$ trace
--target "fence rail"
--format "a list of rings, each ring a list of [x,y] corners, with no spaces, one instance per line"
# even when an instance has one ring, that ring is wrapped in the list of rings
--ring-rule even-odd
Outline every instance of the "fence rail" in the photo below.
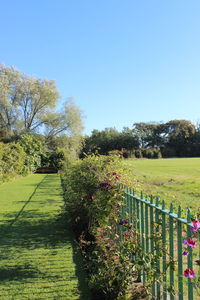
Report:
[[[199,277],[200,281],[199,266],[198,266],[200,259],[200,229],[197,229],[193,226],[191,214],[190,210],[188,209],[187,214],[183,215],[181,207],[177,207],[179,212],[175,213],[172,203],[169,209],[166,208],[165,200],[160,203],[158,198],[154,199],[153,197],[143,197],[143,192],[139,197],[134,194],[134,190],[122,185],[124,190],[123,203],[120,209],[120,218],[127,218],[132,225],[136,228],[140,236],[141,243],[143,250],[147,253],[158,253],[160,248],[156,245],[153,237],[157,231],[161,232],[161,247],[166,250],[163,253],[162,258],[157,260],[157,266],[158,272],[162,273],[162,285],[157,281],[152,287],[152,293],[153,299],[174,300],[176,299],[181,300],[195,300],[200,298],[195,287],[195,280]],[[183,272],[188,269],[195,271],[195,279],[184,277]],[[188,244],[186,245],[188,239],[196,240],[195,241],[194,249]],[[167,269],[168,259],[176,264],[178,268],[175,268],[173,263],[169,264],[169,268]],[[197,231],[195,233],[196,237],[192,239],[192,228]],[[145,274],[143,273],[141,277],[144,282],[145,280]],[[172,292],[174,287],[175,293]],[[183,255],[184,251],[186,255]],[[167,287],[171,287],[171,290]]]

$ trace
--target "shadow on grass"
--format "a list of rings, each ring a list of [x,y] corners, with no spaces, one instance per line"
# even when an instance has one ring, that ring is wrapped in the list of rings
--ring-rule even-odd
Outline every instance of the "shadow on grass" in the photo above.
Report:
[[[60,178],[55,175],[46,175],[36,187],[32,194],[24,204],[20,211],[4,214],[4,223],[0,223],[0,260],[3,261],[3,260],[7,261],[6,266],[3,265],[0,269],[0,281],[4,283],[9,290],[9,281],[18,281],[19,285],[25,281],[30,280],[31,281],[40,277],[49,275],[41,274],[37,268],[37,264],[41,263],[37,261],[36,265],[31,263],[33,258],[30,251],[30,259],[26,264],[24,258],[18,266],[17,261],[17,256],[24,251],[42,248],[51,250],[52,259],[56,262],[56,258],[54,259],[58,249],[66,249],[66,245],[73,248],[73,259],[75,264],[76,274],[78,281],[78,288],[80,296],[77,300],[89,300],[90,298],[85,275],[83,268],[82,258],[79,250],[74,240],[73,235],[63,218],[59,215],[55,216],[55,211],[51,212],[41,212],[36,209],[28,210],[27,207],[30,201],[31,202],[34,195],[38,196],[42,195],[45,201],[36,200],[36,202],[40,207],[40,204],[46,205],[54,203],[47,195],[62,195],[62,191],[57,181]],[[56,264],[53,269],[58,275],[65,270],[62,270],[62,265],[58,264],[58,269],[56,272]],[[48,262],[50,271],[52,269],[52,261],[51,258]],[[61,282],[56,278],[56,289]],[[69,277],[69,281],[74,279],[73,277]],[[47,292],[47,295],[51,296],[51,292]],[[54,204],[58,207],[57,200]],[[45,291],[41,289],[41,293],[45,293]],[[58,276],[52,274],[53,277]]]
[[[75,264],[75,272],[78,279],[78,288],[80,295],[79,300],[89,300],[90,296],[87,284],[85,273],[83,267],[83,262],[79,248],[75,241],[71,231],[60,216],[56,216],[49,213],[38,212],[37,210],[32,210],[28,211],[24,211],[11,228],[10,223],[6,224],[0,225],[0,242],[2,251],[0,253],[0,260],[13,258],[14,251],[13,248],[19,249],[25,249],[29,250],[41,248],[51,249],[55,249],[55,256],[56,254],[56,248],[68,245],[73,248],[73,260]],[[0,281],[7,282],[15,280],[23,282],[24,280],[37,278],[40,274],[35,266],[27,264],[16,266],[9,266],[0,269]],[[5,216],[11,218],[17,214],[15,213],[5,214]],[[58,272],[62,272],[59,266]],[[52,252],[52,259],[54,255],[54,252]],[[50,262],[49,268],[51,269],[51,264]],[[50,291],[46,294],[50,295]]]
[[[40,272],[36,269],[32,269],[30,265],[28,264],[23,264],[25,265],[20,266],[5,268],[0,268],[0,281],[6,281],[19,280],[29,278],[36,278]]]
[[[0,225],[0,241],[1,247],[5,247],[12,243],[13,247],[21,247],[29,249],[31,245],[35,245],[35,248],[51,248],[56,247],[57,244],[70,242],[72,238],[69,238],[69,230],[63,227],[59,218],[55,218],[52,214],[48,213],[37,212],[37,210],[33,210],[29,211],[24,211],[21,218],[19,218],[11,227],[9,222],[4,224]],[[12,218],[17,214],[15,213],[5,214],[5,218]]]
[[[86,273],[83,267],[83,260],[79,247],[75,242],[76,241],[72,240],[73,254],[73,260],[75,264],[76,268],[76,275],[78,279],[79,285],[79,290],[81,293],[81,295],[80,300],[89,300],[91,299],[91,295],[89,290],[87,280]]]

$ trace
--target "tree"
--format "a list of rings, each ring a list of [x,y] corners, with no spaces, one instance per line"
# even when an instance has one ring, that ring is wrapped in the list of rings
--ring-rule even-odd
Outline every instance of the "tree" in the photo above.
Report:
[[[83,114],[79,107],[75,105],[73,98],[69,98],[64,104],[60,111],[61,112],[53,112],[47,115],[45,123],[45,128],[46,142],[49,148],[53,150],[57,150],[59,148],[66,148],[71,157],[76,157],[79,153],[80,149],[82,148],[83,138],[82,134],[83,128],[83,124],[82,120],[83,118]]]
[[[81,135],[83,128],[83,124],[82,120],[83,116],[82,112],[79,108],[79,107],[75,105],[73,98],[69,98],[64,104],[60,111],[61,112],[52,112],[47,115],[44,123],[45,125],[45,135],[49,138],[53,137],[54,136],[58,136],[64,133],[68,135],[69,136],[74,136]]]
[[[162,146],[163,142],[162,131],[163,133],[163,124],[161,123],[152,123],[154,122],[148,123],[141,122],[139,123],[134,123],[133,126],[133,132],[138,139],[139,141],[140,147],[145,148],[151,148],[158,147]]]
[[[110,151],[115,150],[121,150],[124,148],[127,150],[131,150],[136,148],[140,145],[139,144],[137,137],[134,136],[133,131],[128,128],[124,128],[122,132],[118,132],[115,128],[105,128],[103,131],[93,130],[91,136],[85,138],[85,143],[83,151],[85,153],[93,152],[93,153],[97,151],[101,154],[108,154]]]
[[[3,65],[0,65],[0,127],[1,135],[4,136],[8,135],[12,132],[11,131],[15,129],[15,126],[17,122],[18,112],[18,98],[20,82],[20,73],[16,70],[17,69],[4,67]]]
[[[165,147],[173,149],[174,151],[175,156],[192,156],[193,149],[192,148],[193,138],[195,137],[196,129],[194,125],[189,121],[185,120],[172,120],[164,124],[164,131]]]
[[[9,134],[22,132],[27,133],[34,132],[39,129],[40,126],[46,122],[46,117],[48,114],[55,106],[59,96],[54,81],[45,79],[39,79],[25,75],[13,67],[10,68],[0,64],[0,131]]]

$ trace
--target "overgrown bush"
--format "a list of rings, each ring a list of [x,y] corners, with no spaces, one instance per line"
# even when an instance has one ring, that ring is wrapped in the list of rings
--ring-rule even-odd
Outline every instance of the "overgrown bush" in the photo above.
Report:
[[[136,231],[126,223],[127,235],[129,235],[129,240],[126,239],[125,230],[123,239],[119,239],[119,209],[122,204],[122,190],[119,185],[123,183],[129,184],[127,170],[122,168],[121,159],[116,156],[89,156],[84,159],[76,162],[68,168],[62,178],[65,201],[65,208],[67,215],[67,220],[71,225],[80,244],[85,258],[89,281],[89,285],[95,300],[100,299],[133,299],[134,281],[137,281],[142,267],[141,260],[152,271],[152,265],[149,258],[145,261]],[[134,181],[131,184],[136,186],[138,182]],[[133,260],[133,256],[138,259]]]
[[[120,159],[115,156],[97,156],[93,155],[85,158],[85,159],[76,161],[67,169],[63,177],[65,204],[67,209],[70,213],[71,222],[77,235],[92,233],[95,227],[105,225],[112,214],[116,214],[117,201],[119,201],[119,195],[120,191],[119,184],[121,180],[121,172],[119,172],[120,167],[118,163]]]
[[[17,175],[25,175],[27,171],[25,167],[26,154],[21,146],[17,143],[10,143],[8,144],[0,143],[0,182],[6,181]]]
[[[33,136],[26,134],[24,134],[20,136],[19,140],[19,144],[23,147],[24,151],[26,154],[25,162],[24,163],[27,170],[27,172],[34,172],[41,164],[41,160],[42,144],[40,140]]]
[[[64,163],[66,159],[66,153],[65,149],[60,149],[60,148],[54,151],[48,151],[41,153],[41,166],[48,167],[55,167],[59,169],[61,169],[64,165]]]
[[[162,154],[160,148],[156,147],[158,148],[143,148],[128,150],[124,149],[124,150],[123,154],[124,158],[147,158],[151,159],[156,158],[162,158]]]

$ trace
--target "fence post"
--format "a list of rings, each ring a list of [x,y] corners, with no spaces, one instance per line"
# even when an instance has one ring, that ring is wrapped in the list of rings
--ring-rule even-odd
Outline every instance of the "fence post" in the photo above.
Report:
[[[170,262],[171,260],[170,269],[170,287],[173,288],[174,286],[174,227],[173,229],[174,225],[173,218],[171,214],[173,213],[173,206],[172,202],[170,206],[169,223],[169,244],[170,250],[169,248],[170,256]],[[170,295],[170,300],[174,300],[174,296],[171,292]]]
[[[193,287],[192,282],[190,278],[188,278],[188,298],[189,300],[193,300]],[[188,252],[189,252],[188,259],[188,269],[193,269],[193,261],[192,252],[193,252],[191,247],[189,247]],[[190,209],[188,209],[187,218],[187,223],[191,223],[191,216]],[[191,238],[192,235],[190,230],[190,226],[187,225],[187,234],[188,238]]]
[[[167,279],[166,270],[167,266],[166,259],[166,251],[164,250],[162,259],[163,263],[163,300],[167,300],[167,290],[166,283]],[[162,236],[162,245],[163,249],[166,249],[166,215],[164,211],[165,209],[165,202],[163,199],[162,204]]]
[[[179,300],[183,300],[183,268],[182,249],[182,222],[179,220],[178,219],[177,230],[178,248],[178,280],[179,296]],[[181,208],[179,205],[178,212],[178,217],[180,220],[181,216]]]

